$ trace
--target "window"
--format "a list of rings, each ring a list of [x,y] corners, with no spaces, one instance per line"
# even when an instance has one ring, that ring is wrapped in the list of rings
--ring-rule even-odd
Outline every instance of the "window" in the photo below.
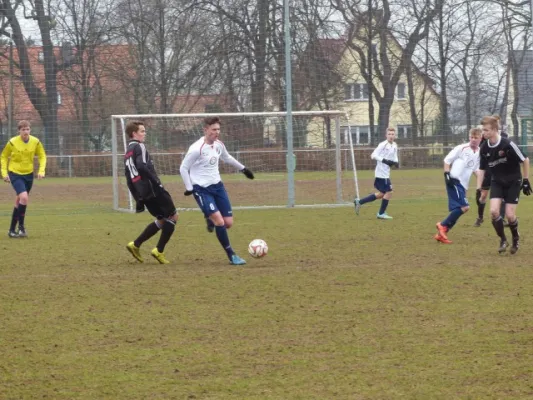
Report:
[[[345,84],[345,100],[364,100],[369,98],[368,85],[363,83],[356,83],[354,84]]]
[[[347,126],[342,128],[341,144],[349,144],[349,127],[351,131],[353,145],[366,145],[370,144],[370,131],[369,126],[355,126],[347,127]]]
[[[38,54],[38,62],[40,63],[44,63],[44,53],[41,51],[39,51]]]
[[[62,104],[62,100],[61,95],[58,91],[57,96],[57,104],[60,105]]]
[[[412,138],[412,126],[410,125],[398,125],[397,128],[397,137],[403,139]]]
[[[406,87],[405,83],[398,83],[397,86],[397,99],[406,99]]]

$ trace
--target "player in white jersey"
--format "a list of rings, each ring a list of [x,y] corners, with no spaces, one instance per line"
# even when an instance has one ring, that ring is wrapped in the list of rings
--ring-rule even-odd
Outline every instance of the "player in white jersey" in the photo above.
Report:
[[[482,136],[481,128],[471,128],[469,135],[469,143],[459,145],[452,149],[444,159],[444,175],[448,197],[448,202],[449,214],[443,221],[436,224],[437,232],[433,239],[445,244],[449,244],[453,243],[448,239],[447,232],[453,228],[459,218],[470,209],[466,194],[472,173],[478,174],[480,159],[479,147]]]
[[[396,132],[394,128],[388,127],[386,134],[386,140],[380,143],[371,155],[372,159],[377,161],[375,172],[375,179],[374,186],[378,191],[361,199],[354,200],[356,214],[359,215],[360,209],[363,204],[374,201],[378,199],[382,199],[380,210],[377,214],[377,219],[393,219],[386,212],[387,207],[392,194],[392,186],[390,178],[390,170],[392,166],[398,166],[398,152],[397,145],[394,141],[396,137]]]
[[[238,169],[249,179],[254,179],[253,173],[229,154],[223,143],[219,140],[220,130],[220,119],[216,117],[206,117],[204,121],[204,136],[189,147],[180,167],[180,173],[186,188],[184,193],[187,197],[192,194],[204,215],[213,226],[219,241],[226,253],[232,265],[242,265],[246,264],[245,260],[236,255],[230,244],[227,231],[233,224],[233,218],[231,204],[220,175],[219,164],[220,159]]]

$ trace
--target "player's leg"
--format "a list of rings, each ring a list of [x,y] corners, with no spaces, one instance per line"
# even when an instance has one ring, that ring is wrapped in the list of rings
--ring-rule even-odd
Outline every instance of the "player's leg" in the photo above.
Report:
[[[212,233],[214,231],[215,227],[215,226],[211,219],[206,217],[205,219],[206,223],[206,228],[209,233]]]
[[[166,264],[170,262],[164,257],[165,246],[169,241],[175,230],[175,226],[178,219],[178,214],[176,208],[170,195],[167,191],[164,191],[156,197],[163,217],[159,221],[161,225],[161,234],[158,242],[156,248],[153,249],[151,253],[154,258],[161,264]]]
[[[500,211],[501,203],[505,196],[506,189],[500,184],[494,181],[491,186],[490,197],[490,210],[491,214],[492,224],[496,232],[500,239],[500,245],[498,250],[499,254],[505,252],[508,246],[507,239],[504,230],[503,219],[501,218]]]
[[[12,186],[16,193],[15,205],[13,210],[10,228],[8,232],[8,236],[12,238],[16,238],[20,237],[17,231],[17,224],[18,224],[23,226],[24,218],[21,224],[20,217],[21,212],[25,215],[28,199],[28,195],[27,184],[23,176],[13,173],[9,173],[10,181]]]
[[[203,212],[205,217],[210,219],[213,223],[215,232],[218,240],[231,263],[236,254],[231,246],[223,214],[219,208],[220,205],[226,217],[230,217],[232,215],[232,211],[227,194],[222,183],[210,186],[207,188],[195,187],[194,195],[198,205]],[[245,261],[241,259],[244,265]]]
[[[476,202],[477,206],[478,216],[474,225],[474,226],[479,227],[483,223],[484,219],[484,212],[486,204],[488,197],[490,185],[490,179],[487,185],[485,178],[483,182],[482,188],[476,191]]]
[[[29,202],[29,194],[33,185],[33,174],[28,174],[30,175],[23,176],[22,180],[23,180],[25,187],[26,191],[20,194],[19,195],[18,218],[19,229],[18,230],[19,237],[27,237],[27,232],[25,226],[25,217],[27,209]]]
[[[383,197],[383,192],[382,194],[379,188],[379,187],[383,186],[382,185],[380,181],[384,179],[380,178],[375,178],[374,185],[374,186],[378,191],[379,192],[373,193],[361,199],[357,199],[354,201],[356,214],[359,215],[361,205],[371,202],[372,202]]]
[[[515,254],[518,250],[519,246],[519,242],[520,236],[518,230],[518,220],[516,214],[516,209],[517,207],[521,189],[521,182],[514,182],[507,190],[506,195],[504,199],[505,209],[505,216],[507,219],[509,228],[510,228],[512,236],[512,244],[510,250],[511,254]]]
[[[469,210],[469,206],[465,190],[461,185],[457,184],[452,187],[446,186],[448,198],[448,204],[449,214],[443,221],[436,223],[437,231],[438,231],[435,239],[447,244],[451,243],[448,238],[448,233],[455,225],[460,217]]]
[[[382,195],[382,199],[380,207],[377,216],[378,219],[392,219],[392,217],[387,214],[386,211],[393,192],[392,189],[392,185],[390,179],[384,179],[381,183],[380,191]]]
[[[500,216],[502,217],[504,226],[509,226],[508,220],[504,219],[506,218],[506,203],[503,199],[500,208]]]
[[[18,223],[18,215],[19,197],[20,196],[16,195],[14,208],[12,214],[9,231],[8,232],[8,236],[11,238],[18,238],[19,236],[17,230],[16,232],[16,227]]]
[[[155,202],[153,198],[144,202],[146,208],[152,216],[156,217],[155,221],[147,225],[138,237],[133,241],[128,243],[126,247],[128,251],[132,254],[132,256],[140,262],[143,262],[143,259],[140,253],[140,247],[144,242],[148,240],[159,232],[163,225],[163,221],[160,221],[160,211],[158,206]]]
[[[225,237],[228,237],[227,241],[228,249],[223,245],[224,249],[225,249],[231,264],[236,265],[242,265],[246,264],[246,261],[237,255],[232,248],[229,241],[229,237],[226,231],[233,226],[233,216],[231,204],[227,193],[223,184],[220,184],[215,194],[215,200],[219,211],[223,220],[223,225],[215,227],[217,236],[221,244],[225,241]],[[232,255],[227,251],[231,250]]]

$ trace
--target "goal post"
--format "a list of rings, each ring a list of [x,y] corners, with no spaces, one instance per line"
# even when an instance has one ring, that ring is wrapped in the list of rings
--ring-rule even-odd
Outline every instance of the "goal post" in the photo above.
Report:
[[[230,166],[220,162],[220,172],[234,208],[288,207],[290,189],[295,193],[295,207],[308,206],[335,206],[349,204],[352,200],[343,198],[343,187],[350,184],[351,165],[346,165],[348,147],[340,131],[347,125],[345,112],[335,110],[322,111],[292,111],[293,145],[293,154],[287,153],[287,112],[231,113],[165,114],[112,115],[111,120],[113,163],[113,206],[115,210],[131,212],[135,209],[124,176],[123,155],[129,142],[124,129],[129,121],[142,121],[146,128],[146,146],[154,161],[158,174],[179,208],[197,208],[192,198],[182,196],[184,189],[183,182],[179,174],[179,167],[190,145],[203,136],[203,119],[209,116],[218,116],[221,120],[221,139],[230,154],[255,173],[255,180],[250,180]],[[287,173],[289,164],[294,168],[294,174]]]

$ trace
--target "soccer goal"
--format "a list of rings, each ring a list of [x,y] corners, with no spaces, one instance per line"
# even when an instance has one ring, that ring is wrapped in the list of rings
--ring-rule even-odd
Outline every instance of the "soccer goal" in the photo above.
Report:
[[[292,113],[293,139],[293,153],[287,154],[287,112],[196,114],[112,115],[113,186],[114,209],[124,211],[132,211],[134,206],[126,184],[122,159],[128,142],[125,131],[126,124],[130,121],[144,121],[147,133],[145,143],[153,159],[158,173],[179,208],[197,208],[193,198],[183,196],[184,186],[179,173],[180,164],[190,145],[203,135],[203,119],[208,116],[219,116],[221,120],[221,139],[232,156],[254,172],[256,179],[250,180],[230,166],[220,162],[220,172],[233,206],[237,208],[309,206],[331,206],[347,204],[353,200],[353,180],[351,176],[352,167],[349,145],[342,131],[347,124],[345,114],[340,111],[298,111]],[[342,195],[344,186],[347,198]],[[295,169],[289,172],[288,165]]]

